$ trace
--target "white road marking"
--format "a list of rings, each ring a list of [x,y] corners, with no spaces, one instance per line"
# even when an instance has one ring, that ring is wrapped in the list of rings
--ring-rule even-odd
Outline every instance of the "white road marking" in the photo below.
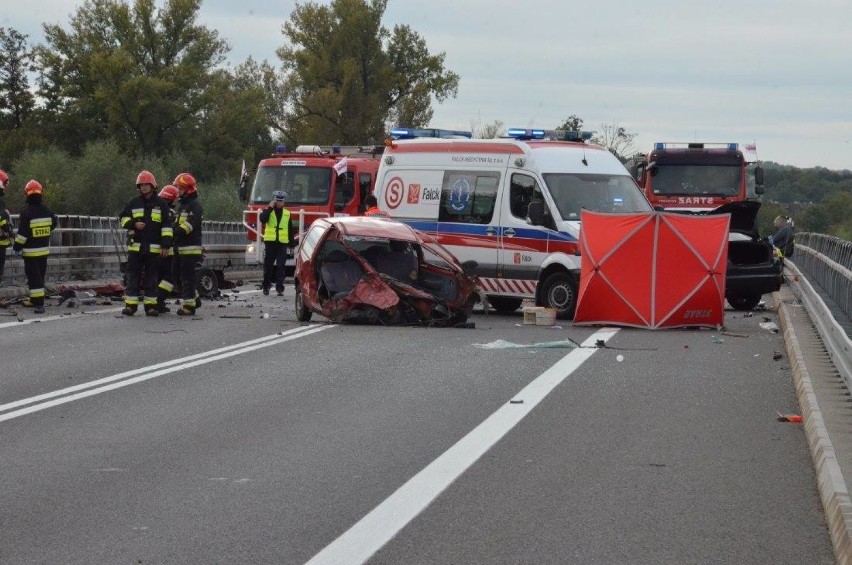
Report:
[[[523,403],[507,403],[412,478],[344,533],[308,561],[308,565],[345,564],[364,563],[420,513],[475,462],[513,428],[553,390],[597,351],[595,347],[597,340],[607,341],[618,332],[618,328],[603,328],[583,342],[582,347],[573,350],[520,391],[512,400],[523,400]]]
[[[334,326],[330,325],[311,325],[291,329],[284,332],[165,362],[121,373],[86,383],[5,404],[0,406],[0,422],[126,386],[175,372],[268,347],[306,336]],[[26,405],[32,406],[8,412],[6,411]]]

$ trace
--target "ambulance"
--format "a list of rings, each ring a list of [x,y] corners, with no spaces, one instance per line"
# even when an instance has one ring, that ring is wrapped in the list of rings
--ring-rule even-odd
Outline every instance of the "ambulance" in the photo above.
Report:
[[[396,219],[433,236],[462,262],[472,261],[492,307],[503,313],[516,311],[525,299],[534,301],[535,305],[553,308],[561,319],[572,319],[577,299],[580,273],[579,238],[581,210],[614,213],[652,212],[652,208],[623,164],[606,148],[588,143],[592,133],[518,128],[509,129],[505,138],[484,140],[455,134],[447,138],[419,138],[410,129],[393,129],[379,166],[375,191],[380,207]]]

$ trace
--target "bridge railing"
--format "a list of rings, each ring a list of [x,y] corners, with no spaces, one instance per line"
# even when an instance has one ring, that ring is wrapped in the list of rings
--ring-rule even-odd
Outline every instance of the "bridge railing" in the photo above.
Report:
[[[47,277],[50,282],[88,280],[121,277],[121,263],[126,262],[127,246],[127,231],[120,227],[116,217],[69,215],[57,215],[58,225],[51,235]],[[245,248],[247,241],[245,230],[240,222],[203,221],[203,243],[205,250],[205,265],[212,268],[224,268],[229,262],[234,270],[241,270],[245,265]],[[23,262],[9,251],[2,281],[4,285],[23,285],[26,281],[23,270]],[[18,215],[12,215],[12,226],[17,229]]]
[[[791,260],[811,283],[817,285],[831,300],[839,311],[847,320],[852,318],[852,242],[835,237],[816,233],[798,233],[795,237],[795,251]]]

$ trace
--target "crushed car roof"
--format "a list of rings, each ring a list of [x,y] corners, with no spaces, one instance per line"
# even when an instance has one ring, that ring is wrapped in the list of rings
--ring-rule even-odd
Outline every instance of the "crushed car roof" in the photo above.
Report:
[[[350,216],[348,217],[335,217],[323,218],[317,221],[327,222],[346,236],[356,236],[394,239],[412,242],[421,242],[426,241],[421,234],[406,224],[392,220],[383,218]]]

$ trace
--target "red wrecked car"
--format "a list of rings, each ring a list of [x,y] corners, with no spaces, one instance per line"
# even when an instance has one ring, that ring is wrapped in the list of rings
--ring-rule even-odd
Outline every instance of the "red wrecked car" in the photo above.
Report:
[[[432,326],[457,326],[465,323],[479,298],[478,279],[468,274],[476,265],[472,263],[463,267],[454,256],[427,234],[396,221],[370,217],[331,217],[315,220],[305,234],[297,251],[295,274],[295,302],[296,316],[299,321],[309,321],[314,311],[335,322],[348,322],[392,324],[420,324]]]

